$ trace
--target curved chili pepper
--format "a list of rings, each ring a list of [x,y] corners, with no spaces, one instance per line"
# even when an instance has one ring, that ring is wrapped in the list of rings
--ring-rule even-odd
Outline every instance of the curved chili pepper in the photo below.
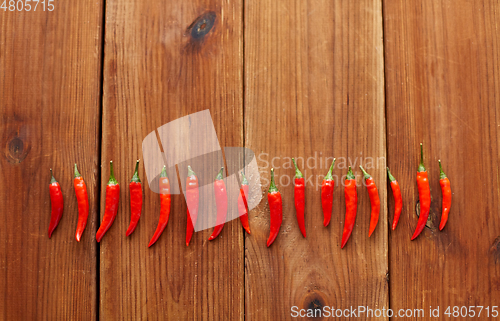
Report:
[[[221,232],[223,227],[226,220],[227,210],[227,196],[225,184],[223,180],[223,173],[224,167],[222,167],[218,174],[214,183],[214,187],[216,203],[217,211],[216,225],[212,234],[209,238],[209,240],[215,239]]]
[[[450,182],[448,178],[442,169],[441,161],[439,159],[440,175],[440,180],[439,182],[441,187],[442,193],[442,215],[440,225],[438,229],[443,230],[447,222],[450,209],[451,205],[451,200],[452,196],[451,191]]]
[[[334,158],[330,168],[322,183],[321,192],[321,197],[322,207],[324,218],[324,224],[325,228],[330,223],[332,211],[333,203],[333,195],[334,187],[335,183],[333,179],[332,172],[335,162],[335,158]]]
[[[360,164],[360,169],[362,170],[364,177],[370,200],[371,206],[371,215],[369,231],[369,237],[371,236],[375,229],[377,225],[379,219],[380,209],[380,200],[377,187],[373,179],[364,169]]]
[[[358,197],[357,199],[356,181],[355,177],[352,172],[350,165],[349,170],[345,180],[344,191],[345,196],[346,212],[344,226],[343,234],[341,244],[341,249],[345,246],[352,232],[355,222],[357,211],[357,205]]]
[[[89,212],[89,207],[87,189],[86,185],[82,177],[78,171],[76,163],[74,169],[74,188],[77,200],[78,206],[78,220],[76,232],[75,237],[78,242],[79,242],[84,231],[86,226]]]
[[[244,229],[245,229],[248,234],[250,234],[250,229],[248,219],[248,208],[247,199],[249,192],[249,187],[248,182],[244,174],[242,172],[242,180],[239,197],[238,198],[238,207],[240,220]]]
[[[186,242],[186,246],[188,246],[192,237],[194,229],[194,225],[196,224],[198,211],[199,199],[198,179],[196,175],[189,165],[188,167],[188,175],[186,183],[186,191],[187,213],[187,219]]]
[[[431,201],[431,197],[429,184],[428,179],[428,174],[426,171],[423,160],[423,147],[420,143],[421,153],[421,158],[417,173],[417,183],[419,195],[420,207],[420,213],[416,229],[411,239],[412,240],[419,236],[426,224],[429,214]]]
[[[120,187],[114,176],[113,163],[114,162],[110,161],[110,178],[106,187],[106,191],[105,210],[102,222],[97,232],[96,237],[97,242],[101,241],[104,235],[109,229],[112,225],[116,217],[118,209],[119,199]]]
[[[392,230],[396,230],[395,229],[398,223],[402,210],[403,203],[402,200],[401,192],[399,184],[396,180],[392,175],[388,167],[387,166],[387,171],[391,186],[395,203],[394,220],[393,218]]]
[[[304,218],[305,204],[305,181],[302,174],[298,168],[294,158],[292,158],[295,168],[295,177],[294,181],[295,185],[294,190],[294,195],[296,214],[299,228],[303,236],[306,237],[305,222]]]
[[[267,241],[267,247],[269,247],[274,241],[278,235],[282,221],[282,201],[281,194],[277,188],[274,181],[274,170],[272,167],[271,172],[271,183],[268,192],[268,200],[270,212],[270,235]]]
[[[50,239],[51,236],[60,221],[62,217],[64,205],[62,193],[60,185],[55,179],[52,173],[52,169],[50,169],[51,173],[51,181],[49,186],[49,190],[51,202],[51,218],[49,226],[48,235]]]
[[[142,189],[142,185],[138,174],[139,160],[137,160],[135,170],[132,178],[129,184],[130,197],[130,201],[131,219],[129,226],[126,232],[126,236],[130,236],[134,231],[137,225],[141,215],[142,209],[143,198]]]
[[[151,247],[158,239],[161,235],[167,225],[169,219],[171,203],[170,185],[169,180],[167,176],[166,167],[164,166],[160,175],[159,185],[160,195],[160,216],[157,228],[152,238],[149,243],[148,247]]]

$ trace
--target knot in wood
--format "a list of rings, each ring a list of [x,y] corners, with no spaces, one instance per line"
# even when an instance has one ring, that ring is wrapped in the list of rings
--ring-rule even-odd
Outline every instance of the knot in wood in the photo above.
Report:
[[[316,291],[312,291],[305,297],[303,307],[307,310],[322,310],[325,305],[325,300],[322,294]]]
[[[7,158],[9,162],[16,164],[22,162],[26,157],[29,151],[25,143],[20,137],[16,136],[15,136],[7,142],[6,147],[6,151],[5,153]]]
[[[189,28],[190,30],[191,28],[191,37],[196,40],[200,40],[203,39],[206,34],[208,34],[213,27],[215,22],[216,16],[215,12],[207,12],[198,17],[194,21]]]

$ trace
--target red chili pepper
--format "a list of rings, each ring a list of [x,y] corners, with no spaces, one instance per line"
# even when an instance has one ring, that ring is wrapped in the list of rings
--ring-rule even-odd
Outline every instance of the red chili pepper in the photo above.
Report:
[[[325,227],[329,225],[331,218],[333,203],[333,195],[334,187],[335,183],[333,179],[332,172],[335,162],[335,158],[334,158],[330,168],[322,183],[321,192],[321,199],[324,218],[324,223],[323,223]]]
[[[373,178],[366,172],[362,166],[360,166],[365,178],[366,185],[369,195],[371,206],[371,215],[369,231],[369,237],[371,236],[375,229],[377,225],[379,219],[380,209],[380,200],[377,188]]]
[[[104,235],[109,229],[112,225],[116,217],[118,209],[119,199],[120,187],[114,176],[113,163],[114,162],[110,161],[110,178],[106,187],[106,191],[105,210],[102,222],[97,232],[96,237],[97,242],[101,241]]]
[[[250,230],[248,218],[248,209],[247,198],[249,194],[249,187],[248,182],[244,174],[242,172],[242,182],[240,190],[240,194],[238,198],[238,207],[240,220],[244,229],[245,229],[248,234],[250,234]]]
[[[171,203],[170,185],[169,180],[167,176],[166,167],[164,166],[160,175],[159,185],[160,195],[160,216],[157,228],[152,238],[149,243],[148,247],[151,247],[158,239],[161,235],[167,225],[169,219]]]
[[[194,230],[194,226],[197,220],[199,200],[198,178],[189,165],[188,167],[188,175],[186,183],[186,191],[187,213],[187,219],[186,242],[186,246],[188,246],[190,242]]]
[[[49,226],[48,235],[50,239],[51,236],[60,221],[62,217],[64,205],[62,193],[61,188],[59,184],[55,179],[52,173],[52,169],[50,169],[51,173],[51,181],[49,186],[49,190],[51,202],[51,218]]]
[[[439,159],[440,175],[440,184],[442,192],[442,215],[440,225],[438,229],[443,230],[447,222],[450,209],[451,205],[451,200],[452,196],[451,191],[450,182],[448,178],[442,169],[441,161]]]
[[[134,231],[137,225],[141,215],[142,209],[143,198],[142,189],[142,185],[138,173],[139,164],[139,160],[137,160],[135,170],[132,178],[129,184],[130,197],[130,201],[131,219],[130,224],[126,232],[126,236],[130,236]]]
[[[294,197],[296,213],[299,228],[303,236],[306,237],[305,222],[304,218],[305,206],[305,181],[302,174],[298,168],[294,158],[292,158],[295,168],[295,174],[294,185],[295,183],[294,192]]]
[[[388,167],[387,166],[387,171],[391,186],[395,203],[394,220],[393,218],[392,230],[396,230],[395,229],[398,223],[402,210],[403,203],[399,184],[396,180],[392,175]]]
[[[209,240],[215,239],[221,232],[223,227],[226,220],[227,210],[227,196],[225,184],[223,180],[223,166],[218,174],[214,183],[215,198],[216,200],[217,212],[216,225],[212,234],[209,238]]]
[[[278,235],[282,221],[282,200],[281,195],[275,184],[274,179],[274,170],[272,167],[271,172],[271,183],[268,192],[268,200],[270,212],[270,235],[267,241],[267,247],[269,247],[274,241]]]
[[[344,226],[343,234],[341,244],[341,249],[345,246],[352,232],[355,222],[357,211],[357,199],[356,181],[355,177],[352,172],[350,165],[349,170],[345,180],[344,192],[345,196],[346,212]]]
[[[426,171],[423,160],[423,147],[420,143],[421,151],[421,158],[417,173],[417,183],[419,195],[420,207],[420,213],[416,229],[410,240],[414,240],[421,233],[425,226],[429,215],[431,201],[431,197],[429,184],[428,179],[428,174]]]
[[[78,242],[79,242],[84,231],[86,226],[89,212],[89,207],[87,189],[86,185],[82,177],[78,171],[76,163],[74,169],[74,188],[77,200],[78,206],[78,220],[76,232],[75,237]]]

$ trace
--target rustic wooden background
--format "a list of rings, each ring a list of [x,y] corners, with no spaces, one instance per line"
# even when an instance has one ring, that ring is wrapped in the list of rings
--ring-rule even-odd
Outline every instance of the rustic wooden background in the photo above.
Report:
[[[365,306],[373,308],[409,309],[451,306],[500,305],[500,29],[500,2],[496,0],[353,1],[333,0],[199,0],[185,1],[84,0],[55,2],[55,11],[18,12],[0,11],[0,146],[3,151],[0,162],[0,320],[213,320],[291,320],[291,307],[307,308]],[[129,222],[128,185],[136,158],[142,158],[141,142],[147,134],[169,121],[209,108],[221,146],[244,146],[277,161],[277,176],[293,176],[293,170],[280,167],[283,157],[336,156],[358,162],[367,156],[385,160],[371,172],[378,184],[382,203],[381,220],[373,237],[367,238],[369,202],[365,188],[359,188],[358,220],[346,249],[339,250],[345,207],[341,186],[336,187],[332,220],[328,228],[323,228],[319,195],[314,185],[307,186],[306,221],[308,239],[301,238],[293,207],[293,186],[282,186],[285,217],[279,238],[269,250],[264,244],[269,232],[269,210],[265,198],[250,214],[251,235],[245,235],[238,219],[227,223],[217,241],[207,242],[211,230],[195,233],[190,246],[185,247],[186,204],[181,194],[173,197],[171,221],[154,248],[146,248],[158,220],[159,198],[146,186],[143,213],[133,237],[124,237]],[[418,197],[415,181],[420,141],[424,143],[425,162],[429,170],[433,202],[428,227],[416,241],[409,240],[417,221],[415,207]],[[104,205],[104,189],[109,175],[108,160],[115,161],[117,178],[122,186],[120,209],[115,223],[99,245],[94,240]],[[88,225],[80,244],[74,240],[77,207],[72,185],[73,166],[76,161],[87,183],[91,207]],[[46,235],[51,210],[48,190],[51,167],[62,185],[65,204],[64,216],[51,240]],[[446,229],[439,233],[440,203],[438,159],[442,160],[453,187],[453,205]],[[389,229],[394,206],[384,170],[387,164],[402,186],[404,209],[396,232]],[[212,29],[193,32],[189,26],[203,18],[215,17]],[[326,164],[309,170],[307,175],[325,175]],[[262,180],[269,179],[269,167],[260,159]],[[345,175],[345,168],[335,168],[334,175]],[[143,167],[139,175],[146,181]]]

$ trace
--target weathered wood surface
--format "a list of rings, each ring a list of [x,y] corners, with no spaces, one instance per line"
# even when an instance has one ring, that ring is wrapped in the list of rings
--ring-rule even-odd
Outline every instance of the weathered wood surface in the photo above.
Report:
[[[147,186],[143,165],[139,173],[144,185],[144,201],[143,212],[136,230],[130,237],[124,237],[130,218],[128,183],[132,176],[135,160],[143,158],[141,144],[146,135],[163,125],[178,118],[206,109],[210,110],[221,146],[243,146],[243,77],[242,1],[106,1],[106,38],[104,70],[102,174],[103,190],[109,174],[108,163],[112,159],[117,165],[115,172],[122,187],[120,205],[117,219],[100,244],[100,317],[105,320],[142,319],[198,320],[203,319],[239,320],[244,318],[243,230],[238,220],[227,223],[218,239],[208,242],[212,229],[194,234],[189,247],[185,245],[186,222],[186,204],[183,195],[173,195],[170,219],[167,227],[155,245],[148,249],[147,245],[155,230],[159,215],[159,196]],[[208,19],[206,25],[200,24],[197,32],[192,29],[204,16]],[[101,209],[104,209],[104,193],[101,194]],[[177,182],[175,175],[170,175],[170,181]],[[162,148],[172,148],[167,142]],[[185,181],[185,174],[180,179]]]
[[[365,306],[373,308],[424,309],[428,320],[428,306],[440,307],[442,317],[447,306],[497,305],[500,297],[499,176],[500,37],[498,31],[499,1],[426,1],[417,4],[406,1],[200,1],[105,1],[56,2],[56,10],[18,13],[0,10],[0,144],[3,151],[0,161],[0,257],[1,320],[48,319],[164,319],[291,320],[291,307],[306,308]],[[130,218],[128,185],[136,159],[143,159],[142,139],[168,122],[209,108],[220,146],[244,146],[256,153],[262,179],[262,202],[250,214],[251,235],[244,235],[239,219],[227,223],[218,239],[208,242],[212,229],[195,233],[189,247],[185,246],[186,206],[183,194],[173,196],[170,223],[154,247],[146,248],[159,218],[159,195],[151,190],[142,164],[139,171],[144,187],[144,212],[132,237],[124,237]],[[428,169],[433,199],[429,227],[413,242],[409,241],[417,222],[415,208],[418,198],[415,180],[420,141],[424,143],[425,162]],[[122,188],[118,218],[98,246],[94,236],[102,218],[110,159],[116,163],[115,173]],[[345,249],[340,249],[345,210],[342,182],[350,164],[357,174],[359,203],[356,227]],[[277,184],[284,198],[284,219],[280,234],[269,250],[265,246],[269,231],[267,196],[270,167],[276,167]],[[91,204],[89,222],[80,244],[73,239],[78,215],[72,182],[75,161],[86,180]],[[293,202],[291,157],[296,157],[306,180],[306,240],[299,233]],[[318,187],[333,157],[337,157],[333,215],[330,225],[324,228]],[[51,208],[48,191],[51,166],[64,191],[65,213],[51,240],[46,237]],[[382,203],[380,221],[374,236],[368,238],[370,204],[358,165],[363,164],[377,182]],[[437,159],[441,159],[454,191],[450,220],[442,233],[437,230],[442,209]],[[405,203],[397,231],[389,231],[394,205],[385,172],[387,164],[400,183]],[[172,186],[185,181],[185,164],[179,165],[180,182],[173,171],[169,173]],[[191,152],[199,147],[194,143],[183,147]],[[103,76],[103,97],[100,101],[101,72]],[[105,47],[101,49],[104,26]]]
[[[426,1],[417,3],[401,1],[384,1],[387,138],[388,164],[402,186],[404,209],[397,231],[390,233],[390,301],[392,309],[409,308],[426,308],[426,319],[431,320],[427,312],[429,306],[441,307],[441,317],[447,306],[498,305],[500,297],[500,268],[498,238],[500,232],[499,209],[499,148],[500,64],[498,22],[500,18],[500,4],[496,1]],[[415,177],[419,159],[419,145],[422,141],[424,145],[424,159],[429,173],[432,201],[429,226],[413,243],[409,239],[416,226],[417,219],[415,205],[418,199]],[[444,170],[451,182],[453,194],[449,222],[441,233],[438,228],[441,216],[441,196],[438,159],[442,160]],[[393,202],[389,201],[389,212],[391,221]],[[484,310],[481,319],[488,319]]]
[[[2,294],[0,301],[0,320],[96,320],[96,251],[95,234],[98,202],[99,158],[100,96],[102,1],[56,2],[54,11],[43,11],[41,3],[35,11],[23,13],[0,10],[0,141],[2,152],[0,159],[0,258],[0,287]],[[73,165],[76,161],[87,184],[90,204],[88,224],[79,244],[75,239],[77,220],[77,205],[73,187]],[[49,195],[50,171],[53,167],[55,177],[61,183],[65,206],[64,214],[51,239],[47,238],[51,209]]]
[[[246,316],[247,320],[279,320],[291,318],[291,306],[303,309],[328,307],[345,308],[361,305],[380,308],[388,308],[388,259],[386,207],[384,84],[382,26],[382,7],[380,1],[298,1],[291,4],[286,1],[259,2],[249,1],[245,5],[245,146],[253,150],[258,156],[262,180],[263,200],[258,208],[251,212],[252,235],[246,237],[245,248],[245,295]],[[356,225],[347,246],[340,250],[345,210],[343,183],[348,165],[352,165],[357,176],[359,201]],[[271,166],[276,169],[277,185],[283,196],[283,224],[278,237],[270,249],[266,248],[266,240],[269,234],[269,210],[267,199]],[[290,161],[291,156],[300,158],[299,165],[306,179],[306,240],[300,233],[296,220],[293,197],[293,178],[295,173]],[[381,188],[379,192],[382,202],[381,217],[376,232],[368,239],[370,207],[368,195],[363,183],[359,164],[365,165]],[[337,176],[332,219],[328,227],[324,228],[320,197],[320,185],[333,157],[338,158],[333,174]],[[380,163],[368,163],[370,158],[380,158]]]

